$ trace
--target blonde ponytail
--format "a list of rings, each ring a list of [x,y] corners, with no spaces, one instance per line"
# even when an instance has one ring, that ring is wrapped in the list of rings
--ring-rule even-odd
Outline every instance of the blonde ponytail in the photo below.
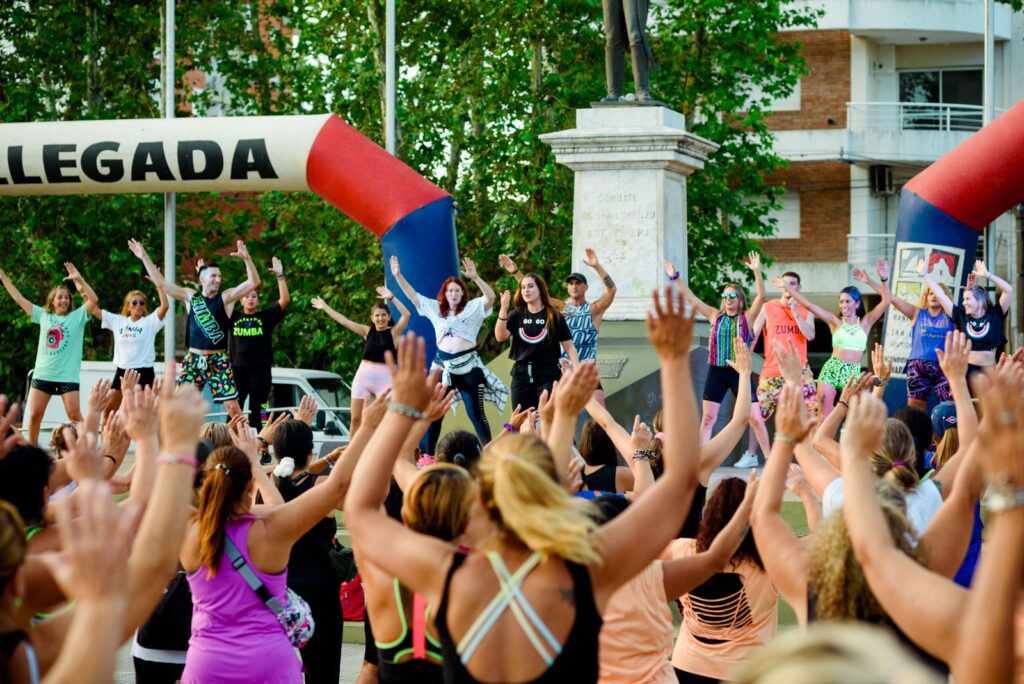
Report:
[[[871,468],[876,477],[887,480],[906,493],[914,491],[919,483],[915,468],[916,460],[916,449],[910,429],[900,420],[890,418],[886,420],[881,446],[870,458]]]
[[[484,450],[479,469],[483,501],[491,517],[505,535],[535,551],[581,564],[595,563],[600,560],[593,534],[597,528],[595,511],[590,503],[571,496],[558,482],[550,451],[541,440],[531,435],[509,435],[487,446]]]

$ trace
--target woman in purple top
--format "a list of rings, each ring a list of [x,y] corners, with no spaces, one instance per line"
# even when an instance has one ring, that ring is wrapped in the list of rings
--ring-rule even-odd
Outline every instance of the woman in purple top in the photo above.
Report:
[[[892,304],[901,313],[911,320],[912,326],[912,347],[905,369],[907,381],[908,405],[925,410],[930,392],[935,391],[939,402],[949,401],[951,397],[949,383],[939,366],[936,350],[943,348],[946,333],[953,330],[953,320],[944,309],[941,297],[950,300],[949,290],[943,285],[933,281],[925,286],[917,303],[912,304],[892,293]]]
[[[192,631],[181,683],[226,684],[257,682],[289,684],[302,682],[302,666],[275,614],[261,600],[227,558],[225,538],[230,539],[269,591],[285,605],[288,559],[294,543],[342,502],[357,457],[369,435],[356,436],[342,461],[323,484],[286,503],[261,510],[258,516],[251,512],[254,483],[250,458],[237,447],[218,447],[206,460],[197,516],[187,533],[181,556],[193,597]]]

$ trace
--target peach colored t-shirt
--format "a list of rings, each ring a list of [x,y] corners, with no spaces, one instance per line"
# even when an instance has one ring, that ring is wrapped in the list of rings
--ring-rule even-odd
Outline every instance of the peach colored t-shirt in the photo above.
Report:
[[[631,684],[637,682],[652,684],[676,684],[677,679],[669,660],[672,647],[672,616],[665,593],[662,562],[655,560],[612,594],[602,616],[603,623],[599,640],[599,684]]]
[[[739,580],[739,589],[723,597],[712,599],[702,598],[691,593],[680,597],[683,607],[683,620],[671,661],[674,667],[697,675],[724,680],[733,679],[737,670],[751,657],[757,649],[774,638],[777,630],[777,591],[766,573],[750,561],[743,561],[736,565],[730,565],[711,580]],[[672,559],[697,554],[695,539],[677,539],[670,544]]]

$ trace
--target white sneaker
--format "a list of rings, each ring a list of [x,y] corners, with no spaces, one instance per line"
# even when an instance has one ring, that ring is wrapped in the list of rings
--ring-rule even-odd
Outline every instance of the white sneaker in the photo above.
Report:
[[[736,468],[755,468],[759,466],[759,462],[757,454],[747,451],[732,465]]]

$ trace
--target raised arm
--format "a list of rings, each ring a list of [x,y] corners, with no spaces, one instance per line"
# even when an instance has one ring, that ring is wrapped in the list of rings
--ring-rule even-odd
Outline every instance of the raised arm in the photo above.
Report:
[[[245,265],[247,279],[235,287],[229,288],[222,293],[223,299],[225,304],[231,303],[240,299],[260,285],[261,281],[257,268],[246,248],[243,241],[239,240],[236,243],[236,251],[231,253],[232,256],[242,259]]]
[[[97,296],[94,290],[84,279],[72,262],[65,262],[64,265],[68,273],[64,280],[66,281],[71,280],[74,284],[79,293],[83,295],[87,312],[92,316],[98,320],[102,320],[102,315]]]
[[[876,269],[881,282],[876,282],[862,269],[853,269],[853,278],[866,284],[881,296],[881,301],[866,314],[861,322],[863,328],[868,331],[884,314],[891,302],[891,297],[888,286],[888,264],[884,258],[880,257],[876,263]]]
[[[389,303],[394,304],[400,315],[399,320],[393,324],[391,330],[393,338],[396,342],[404,332],[412,315],[409,310],[401,300],[397,299],[392,291],[383,285],[376,288],[377,294],[384,300]]]
[[[711,475],[728,456],[745,433],[749,423],[751,400],[750,378],[752,373],[752,364],[749,350],[741,338],[737,337],[734,341],[734,347],[736,351],[736,362],[727,362],[739,375],[739,385],[732,416],[728,424],[711,439],[700,446],[700,458],[698,480],[702,485],[707,486]]]
[[[270,270],[273,274],[277,282],[279,295],[278,304],[283,312],[290,304],[291,298],[285,276],[282,262],[278,257],[273,256]]]
[[[759,315],[766,299],[766,292],[761,267],[761,263],[760,254],[755,251],[751,251],[744,263],[753,273],[755,281],[755,297],[751,304],[747,307],[746,314],[748,325],[752,325]]]
[[[508,272],[513,275],[517,282],[521,281],[523,277],[523,273],[512,259],[506,254],[499,254],[499,264]]]
[[[920,259],[915,270],[921,276],[925,283],[935,295],[946,314],[952,316],[954,307],[954,303],[927,271],[926,264],[924,259]]]
[[[719,310],[706,303],[696,296],[684,281],[681,280],[679,270],[667,259],[662,262],[670,281],[683,293],[685,298],[696,310],[701,315],[705,318],[710,321],[718,314]]]
[[[789,288],[786,282],[783,278],[776,278],[772,280],[773,285],[786,292],[791,296],[793,300],[824,321],[833,329],[840,326],[841,322],[837,316],[807,299],[802,293],[797,290]],[[800,323],[800,316],[794,311],[798,324]],[[803,325],[801,329],[803,332]]]
[[[144,267],[151,281],[159,288],[175,299],[184,302],[188,302],[196,292],[192,289],[179,286],[167,280],[156,266],[139,240],[131,239],[128,242],[129,251],[142,261]]]
[[[972,345],[965,332],[956,331],[947,333],[943,349],[936,351],[940,366],[949,383],[951,394],[955,405],[957,421],[957,435],[959,439],[959,452],[942,469],[935,478],[945,486],[953,483],[961,460],[958,456],[966,452],[978,434],[978,417],[968,385],[967,376],[969,368],[969,357]]]
[[[462,259],[462,269],[465,276],[479,287],[484,296],[485,302],[485,309],[492,309],[495,298],[495,292],[491,286],[479,276],[474,262],[467,257]]]
[[[31,316],[33,305],[30,301],[23,296],[4,271],[0,269],[0,281],[2,281],[5,288],[10,295],[18,305],[27,315]]]
[[[550,402],[554,404],[554,415],[545,437],[551,451],[556,471],[560,477],[567,471],[572,455],[573,442],[578,416],[591,398],[598,385],[598,375],[594,361],[587,361],[564,374],[551,395]]]
[[[370,327],[353,321],[335,310],[331,307],[322,299],[318,297],[314,297],[311,301],[311,306],[316,309],[324,311],[332,319],[347,329],[355,333],[361,337],[366,338],[370,331]]]
[[[833,410],[818,427],[814,434],[811,446],[820,454],[837,470],[841,469],[840,460],[839,443],[835,438],[835,434],[846,417],[850,399],[857,394],[871,387],[874,381],[872,373],[864,371],[858,376],[852,376],[848,381]]]
[[[158,319],[162,321],[165,317],[169,309],[169,301],[166,293],[164,289],[158,286],[156,287],[158,295],[159,303],[156,312]],[[147,275],[147,279],[152,280]]]
[[[395,280],[414,308],[418,309],[420,305],[420,296],[411,285],[404,277],[401,273],[399,258],[394,255],[390,259],[390,269]]]
[[[669,541],[676,536],[689,509],[696,483],[697,463],[690,447],[699,433],[699,423],[689,367],[689,355],[694,323],[694,313],[687,310],[682,295],[666,287],[662,298],[655,292],[653,313],[649,311],[647,319],[648,336],[660,359],[664,417],[665,421],[664,473],[651,489],[612,521],[600,528],[598,550],[602,561],[590,567],[598,608],[602,608],[613,591],[659,555]]]
[[[600,297],[591,305],[590,309],[593,321],[595,325],[599,325],[602,320],[605,313],[614,300],[617,292],[617,288],[614,281],[601,264],[595,251],[590,248],[585,248],[584,253],[584,262],[590,267],[595,270],[601,279],[604,286],[604,291]]]
[[[1002,308],[1004,313],[1008,312],[1012,304],[1014,287],[1006,281],[987,270],[983,261],[977,260],[975,264],[974,272],[977,278],[986,278],[997,286],[1000,291],[998,303]]]
[[[877,499],[875,489],[875,478],[869,466],[870,455],[881,443],[887,411],[883,402],[869,395],[861,394],[851,400],[850,414],[841,441],[844,476],[844,500],[842,510],[854,551],[873,593],[888,615],[907,636],[922,648],[937,658],[948,659],[956,644],[956,629],[962,614],[966,592],[947,579],[929,571],[901,550],[894,541]]]
[[[664,583],[666,598],[674,599],[688,593],[725,567],[738,549],[749,529],[751,511],[756,490],[755,471],[751,471],[743,500],[728,523],[720,531],[706,551],[691,556],[663,562]]]
[[[808,561],[798,538],[781,514],[787,471],[793,455],[794,446],[805,440],[813,425],[804,403],[801,385],[787,381],[781,393],[776,413],[776,435],[754,501],[751,516],[751,526],[765,569],[782,596],[793,608],[800,624],[807,624],[807,595]]]
[[[500,305],[494,329],[495,339],[500,343],[504,342],[509,339],[511,335],[507,327],[507,321],[509,313],[509,307],[511,300],[511,294],[507,289],[501,293],[500,300]]]

